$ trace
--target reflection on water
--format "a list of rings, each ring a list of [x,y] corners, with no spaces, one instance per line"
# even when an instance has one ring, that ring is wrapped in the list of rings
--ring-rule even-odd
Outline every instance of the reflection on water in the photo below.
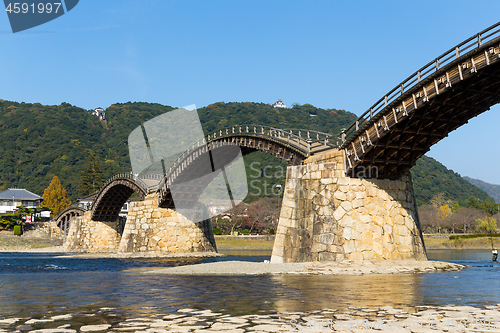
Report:
[[[429,260],[452,261],[475,261],[485,263],[492,261],[492,255],[491,250],[485,249],[465,250],[448,249],[444,250],[428,250],[427,252]]]
[[[389,305],[411,311],[413,307],[419,305],[471,304],[480,306],[497,303],[500,295],[499,273],[500,265],[493,265],[488,251],[429,251],[429,258],[457,262],[471,266],[463,271],[419,274],[346,276],[257,275],[253,276],[175,276],[143,274],[145,269],[219,260],[237,260],[262,261],[270,258],[259,251],[252,251],[250,256],[235,255],[219,258],[188,260],[148,259],[76,259],[60,258],[54,255],[16,254],[0,254],[0,318],[11,317],[40,317],[50,312],[55,315],[69,312],[83,314],[102,308],[116,308],[115,318],[173,312],[182,307],[205,309],[234,314],[247,314],[271,311],[317,310],[327,308],[344,309],[350,306],[360,306],[377,307]]]
[[[413,274],[395,275],[345,276],[293,276],[289,275],[278,276],[274,278],[282,284],[295,289],[294,297],[278,299],[275,303],[276,308],[280,311],[313,310],[318,310],[327,308],[344,309],[350,306],[359,307],[380,307],[386,305],[400,308],[412,312],[413,305],[420,304],[419,292],[421,288],[422,276]]]
[[[272,250],[249,250],[251,249],[245,250],[226,250],[222,249],[224,250],[219,250],[218,252],[224,255],[233,256],[245,256],[243,257],[252,256],[267,257],[268,261],[270,259],[272,252]]]

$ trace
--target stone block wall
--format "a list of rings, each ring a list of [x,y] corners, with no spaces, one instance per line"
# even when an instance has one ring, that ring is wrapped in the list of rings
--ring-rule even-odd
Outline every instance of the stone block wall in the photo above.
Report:
[[[282,207],[271,262],[329,261],[371,259],[409,259],[426,260],[426,254],[420,227],[410,172],[396,180],[363,179],[346,177],[342,152],[334,150],[322,155],[309,158],[305,165],[288,167]]]
[[[64,249],[68,251],[104,252],[116,252],[121,238],[121,236],[118,230],[118,222],[99,222],[91,220],[91,212],[87,211],[83,216],[73,217],[64,246]]]
[[[146,197],[144,201],[130,203],[129,211],[122,238],[119,247],[118,252],[145,252],[168,253],[211,252],[216,252],[216,246],[209,218],[199,223],[194,223],[173,209],[159,208],[157,204],[157,196],[154,194]]]
[[[119,222],[99,222],[91,220],[91,211],[87,212],[82,216],[73,218],[64,247],[67,251],[104,252],[116,252],[120,253],[129,252],[180,253],[203,252],[217,252],[215,242],[209,218],[199,223],[194,223],[172,209],[158,208],[156,195],[152,194],[146,197],[144,201],[132,202],[130,204],[126,223],[122,234]]]

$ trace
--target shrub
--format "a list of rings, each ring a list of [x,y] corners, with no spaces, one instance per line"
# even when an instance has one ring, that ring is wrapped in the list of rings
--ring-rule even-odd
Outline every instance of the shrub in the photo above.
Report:
[[[485,237],[492,238],[500,237],[500,234],[472,234],[468,235],[454,235],[449,237],[450,240],[459,239],[468,239]]]
[[[241,232],[241,234],[246,235],[250,234],[248,233],[250,232],[246,229],[243,229]]]
[[[214,228],[213,229],[213,234],[216,235],[220,235],[222,234],[220,228],[216,228],[218,227]]]
[[[274,228],[270,228],[269,230],[269,234],[272,235],[276,234],[275,233],[275,229]]]
[[[14,233],[14,235],[20,236],[21,234],[21,226],[19,225],[15,225],[13,229]]]

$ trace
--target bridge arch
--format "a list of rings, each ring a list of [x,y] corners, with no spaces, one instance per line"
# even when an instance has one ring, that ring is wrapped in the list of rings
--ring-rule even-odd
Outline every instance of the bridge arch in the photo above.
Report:
[[[114,176],[108,180],[106,182],[99,191],[91,207],[91,219],[94,221],[101,221],[105,222],[114,221],[118,218],[121,209],[125,203],[134,192],[138,193],[141,198],[144,199],[148,193],[149,189],[147,185],[140,179],[129,173],[122,173]]]
[[[189,174],[203,174],[194,172],[195,168],[202,169],[203,157],[209,154],[217,154],[217,151],[226,151],[218,155],[220,164],[226,165],[233,161],[240,152],[244,156],[256,151],[263,151],[284,160],[292,166],[301,164],[304,160],[312,154],[338,147],[340,138],[331,134],[315,131],[299,129],[281,129],[267,126],[255,125],[237,125],[215,131],[195,143],[182,154],[177,159],[168,170],[166,175],[158,186],[158,201],[160,207],[174,207],[172,196],[170,192],[170,185],[189,180]],[[195,197],[192,201],[196,201],[202,187],[193,191]],[[236,150],[230,150],[231,146],[240,148]]]
[[[56,224],[60,231],[60,235],[63,234],[65,238],[68,233],[68,231],[71,225],[72,220],[76,217],[81,216],[87,211],[81,207],[77,204],[73,204],[66,207],[56,216],[55,221],[56,219]]]
[[[378,178],[396,179],[410,169],[423,154],[452,131],[465,124],[472,118],[488,110],[491,106],[500,102],[500,22],[459,44],[430,62],[398,85],[378,101],[343,133],[343,141],[341,147],[344,153],[347,174],[354,176],[365,170],[376,168]]]

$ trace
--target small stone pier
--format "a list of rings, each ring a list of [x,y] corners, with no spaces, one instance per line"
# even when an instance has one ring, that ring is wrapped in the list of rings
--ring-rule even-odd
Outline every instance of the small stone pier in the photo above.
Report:
[[[157,196],[153,194],[146,197],[144,201],[131,202],[126,222],[122,232],[118,222],[99,222],[91,220],[91,212],[86,212],[83,216],[77,217],[72,223],[64,246],[66,250],[72,251],[133,253],[155,253],[159,254],[176,253],[216,252],[216,247],[209,218],[198,223],[194,223],[173,209],[159,208],[157,202]]]
[[[354,260],[368,259],[406,259],[427,260],[418,216],[410,171],[397,180],[383,180],[372,178],[352,178],[345,175],[344,161],[342,151],[331,150],[321,155],[315,155],[307,159],[304,165],[288,167],[284,196],[271,261],[276,263],[287,262]],[[366,170],[366,174],[356,176],[367,177],[377,170]]]

